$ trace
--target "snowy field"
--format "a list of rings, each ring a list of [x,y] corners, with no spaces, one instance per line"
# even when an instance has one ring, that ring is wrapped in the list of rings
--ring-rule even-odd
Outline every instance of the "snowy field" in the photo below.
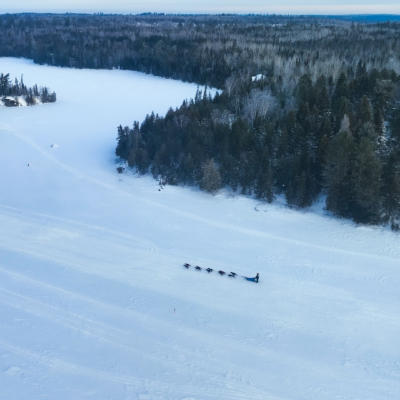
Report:
[[[45,85],[56,91],[58,103],[0,110],[0,399],[117,399],[164,400],[363,399],[400,399],[400,236],[382,228],[362,227],[324,215],[321,202],[310,212],[291,211],[280,204],[262,205],[249,198],[229,196],[225,191],[214,197],[190,188],[167,187],[159,193],[157,183],[149,177],[137,177],[130,171],[117,175],[114,154],[118,124],[130,125],[152,111],[162,114],[194,95],[197,86],[127,71],[74,70],[33,65],[29,60],[0,59],[0,71],[19,77],[23,72],[26,85]],[[260,273],[260,284],[184,269],[183,262],[250,276]]]

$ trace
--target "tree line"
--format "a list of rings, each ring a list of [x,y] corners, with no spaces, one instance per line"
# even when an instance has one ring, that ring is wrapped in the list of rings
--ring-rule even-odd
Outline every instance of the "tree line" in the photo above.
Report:
[[[18,14],[0,16],[0,55],[32,58],[36,63],[79,68],[113,68],[130,69],[222,89],[218,95],[211,97],[207,90],[198,90],[194,99],[169,112],[163,117],[150,113],[140,125],[137,121],[133,127],[119,127],[116,153],[141,173],[149,172],[171,184],[199,185],[203,189],[212,192],[226,184],[236,191],[270,201],[278,194],[284,194],[289,207],[309,207],[321,193],[326,195],[326,208],[336,215],[364,223],[390,223],[394,229],[398,228],[400,196],[399,166],[400,162],[400,24],[395,22],[363,23],[336,18],[265,15],[87,15]]]
[[[22,75],[20,82],[16,77],[14,82],[11,81],[9,77],[9,73],[6,74],[0,73],[0,98],[4,101],[6,105],[14,106],[18,106],[18,97],[22,97],[25,101],[28,106],[34,105],[39,102],[44,103],[50,103],[56,101],[56,93],[51,91],[46,87],[41,87],[39,88],[36,84],[32,87],[27,87],[24,83]]]
[[[365,62],[368,70],[387,68],[400,73],[400,24],[391,22],[372,24],[363,24],[331,18],[267,15],[118,15],[48,14],[0,14],[0,56],[24,57],[33,59],[35,63],[77,68],[129,69],[223,89],[226,79],[236,73],[245,79],[256,74],[262,74],[283,91],[292,91],[300,77],[308,73],[314,82],[320,74],[337,79],[343,63],[354,72],[360,59]]]
[[[228,88],[212,97],[198,88],[195,98],[175,110],[170,109],[164,118],[150,113],[141,124],[135,122],[133,128],[119,126],[116,154],[142,174],[149,172],[169,184],[199,185],[203,190],[214,192],[225,185],[242,194],[254,194],[257,198],[270,202],[279,194],[283,194],[289,207],[309,207],[321,193],[326,194],[326,208],[337,216],[349,218],[361,223],[377,224],[390,222],[393,229],[397,229],[400,216],[400,135],[399,75],[392,70],[368,70],[361,60],[352,79],[343,70],[337,80],[321,75],[314,82],[309,75],[303,75],[294,89],[292,98],[282,103],[269,86],[250,80],[237,83],[235,95]]]

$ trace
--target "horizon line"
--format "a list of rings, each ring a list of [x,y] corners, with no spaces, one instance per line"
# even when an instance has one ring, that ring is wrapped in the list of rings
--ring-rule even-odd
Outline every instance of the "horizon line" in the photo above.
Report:
[[[33,14],[71,15],[110,15],[141,16],[145,15],[172,16],[208,16],[206,15],[215,16],[281,16],[285,17],[290,16],[295,17],[295,16],[318,17],[349,17],[356,16],[360,17],[379,16],[393,16],[400,17],[400,13],[348,13],[344,14],[338,13],[337,14],[333,13],[320,14],[316,13],[292,13],[268,12],[264,13],[258,12],[193,12],[167,12],[147,11],[132,13],[134,12],[126,12],[122,11],[118,12],[106,11],[86,11],[81,11],[8,11],[4,12],[0,11],[0,15]]]

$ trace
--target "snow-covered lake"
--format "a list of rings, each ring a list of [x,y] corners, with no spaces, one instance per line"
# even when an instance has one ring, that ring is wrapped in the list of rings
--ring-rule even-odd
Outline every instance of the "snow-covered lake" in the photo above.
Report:
[[[130,125],[152,111],[162,114],[194,95],[197,86],[127,71],[76,70],[38,66],[29,61],[0,58],[0,71],[19,77],[23,72],[25,84],[47,85],[57,93],[58,103],[0,110],[0,399],[25,399],[256,400],[271,399],[396,399],[400,397],[400,236],[382,228],[361,227],[324,215],[321,204],[309,212],[292,211],[279,204],[263,205],[245,197],[211,196],[191,188],[167,187],[162,192],[151,177],[137,177],[130,171],[117,175],[114,154],[117,125]],[[261,273],[258,284],[182,268],[183,262],[250,276]]]

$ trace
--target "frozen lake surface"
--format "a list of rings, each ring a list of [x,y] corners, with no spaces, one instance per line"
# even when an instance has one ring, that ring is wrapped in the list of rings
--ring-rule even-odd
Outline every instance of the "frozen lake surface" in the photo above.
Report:
[[[0,108],[0,399],[138,399],[142,400],[387,399],[400,398],[400,236],[382,228],[363,227],[327,216],[319,203],[309,212],[292,211],[278,203],[263,205],[248,198],[228,196],[224,191],[214,197],[194,189],[166,186],[161,193],[152,177],[138,177],[130,171],[117,175],[114,155],[118,125],[130,125],[152,111],[161,114],[194,96],[197,86],[128,71],[76,70],[34,65],[30,60],[0,58],[0,71],[19,78],[23,73],[25,84],[47,86],[57,92],[57,102],[36,107]],[[183,262],[250,276],[261,273],[258,284],[182,268]]]

